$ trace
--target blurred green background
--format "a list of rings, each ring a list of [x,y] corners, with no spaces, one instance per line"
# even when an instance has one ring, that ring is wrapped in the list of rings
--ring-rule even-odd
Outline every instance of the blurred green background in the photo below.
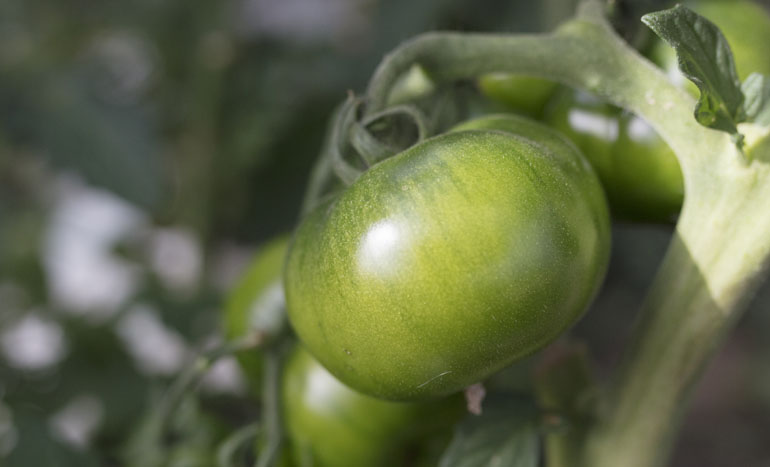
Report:
[[[572,13],[573,1],[369,0],[140,0],[132,2],[75,0],[3,0],[0,4],[0,465],[11,466],[127,466],[126,447],[170,381],[197,351],[221,340],[220,316],[223,297],[261,243],[292,228],[312,162],[317,154],[327,117],[348,90],[361,91],[383,53],[419,32],[440,29],[475,31],[537,31],[549,29]],[[711,366],[696,394],[672,466],[770,466],[770,288],[765,287]],[[625,342],[636,309],[672,234],[670,228],[619,225],[614,230],[613,260],[604,291],[574,333],[587,339],[601,374],[607,375]],[[233,359],[223,359],[206,376],[200,394],[189,396],[175,417],[174,439],[167,439],[164,466],[213,466],[216,449],[229,434],[258,416],[258,402],[248,397],[243,377]],[[650,0],[628,7],[632,12],[652,9],[657,2]]]

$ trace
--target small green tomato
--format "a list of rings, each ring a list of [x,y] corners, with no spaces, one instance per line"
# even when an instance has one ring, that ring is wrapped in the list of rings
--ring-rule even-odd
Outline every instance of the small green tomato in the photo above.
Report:
[[[491,73],[481,76],[478,80],[477,85],[482,94],[493,101],[501,104],[509,110],[533,117],[540,117],[546,104],[558,87],[555,82],[540,78],[525,75],[502,73]]]
[[[386,401],[361,394],[349,388],[337,380],[307,352],[298,346],[287,361],[282,382],[282,401],[285,424],[295,465],[311,465],[315,467],[371,467],[405,465],[408,460],[419,461],[421,444],[436,435],[450,433],[454,422],[463,414],[463,398],[452,398],[422,403],[410,403]]]
[[[270,331],[280,325],[276,320],[281,318],[273,313],[264,311],[281,305],[284,300],[282,282],[282,272],[289,241],[289,237],[283,236],[271,241],[257,254],[239,282],[232,291],[225,305],[224,328],[226,339],[232,340],[244,337],[249,332],[256,330]],[[237,357],[253,391],[261,392],[262,369],[263,365],[261,354],[256,351],[240,352]]]

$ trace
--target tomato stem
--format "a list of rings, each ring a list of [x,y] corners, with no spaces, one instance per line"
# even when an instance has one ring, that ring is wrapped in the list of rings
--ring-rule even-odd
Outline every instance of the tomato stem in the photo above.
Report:
[[[770,195],[770,170],[765,166],[736,175],[754,179],[759,174],[764,183],[758,184],[734,179],[719,196],[692,198],[686,204],[664,262],[644,303],[633,341],[614,386],[610,388],[607,411],[601,414],[600,421],[591,431],[584,458],[584,464],[599,467],[619,465],[642,467],[662,465],[671,446],[692,389],[709,360],[760,284],[768,267],[770,220],[766,208],[766,201]]]
[[[236,458],[239,452],[245,447],[253,443],[254,439],[258,436],[261,427],[259,423],[252,423],[242,427],[236,431],[221,443],[217,450],[217,467],[227,467],[239,465]]]
[[[265,440],[265,447],[261,451],[254,465],[256,467],[268,467],[275,464],[283,441],[283,433],[280,394],[281,375],[286,347],[285,342],[283,346],[279,344],[267,348],[264,354],[265,364],[264,371],[263,398],[262,402]]]
[[[170,424],[178,408],[186,397],[195,389],[213,364],[223,357],[231,355],[241,351],[259,348],[266,343],[265,336],[259,333],[253,333],[242,338],[227,342],[199,354],[194,359],[176,378],[145,421],[135,437],[129,440],[127,447],[127,455],[130,460],[128,465],[156,466],[162,464],[162,457],[157,449],[162,445]]]
[[[613,32],[610,26],[587,6],[582,16],[563,25],[551,34],[499,34],[427,33],[406,42],[385,57],[374,73],[367,90],[366,115],[381,111],[387,104],[389,95],[399,78],[417,63],[438,85],[496,72],[517,73],[549,79],[591,92],[616,105],[628,109],[648,121],[676,153],[685,173],[702,160],[705,154],[714,154],[714,147],[720,147],[730,136],[701,127],[693,117],[694,100],[684,91],[671,83],[661,70],[635,51]]]
[[[534,378],[534,386],[539,406],[546,411],[546,421],[550,421],[555,428],[546,431],[544,435],[544,451],[548,467],[572,467],[580,453],[593,412],[597,390],[597,384],[590,365],[587,347],[582,343],[564,340],[553,344],[543,351]]]

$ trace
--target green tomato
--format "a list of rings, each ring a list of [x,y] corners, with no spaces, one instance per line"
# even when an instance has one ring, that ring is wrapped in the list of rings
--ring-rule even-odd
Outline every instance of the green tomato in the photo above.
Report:
[[[770,76],[770,54],[766,47],[770,42],[770,14],[766,8],[755,2],[747,0],[736,0],[732,1],[716,0],[684,3],[689,7],[718,26],[730,45],[740,80],[745,80],[750,74],[755,72]],[[699,95],[696,86],[684,77],[679,71],[675,52],[670,46],[661,40],[657,40],[652,49],[651,58],[668,73],[676,83],[686,83],[686,88],[695,96]]]
[[[674,220],[682,205],[684,194],[683,178],[677,158],[670,148],[644,120],[626,111],[606,103],[584,92],[565,89],[551,103],[547,112],[546,121],[569,137],[583,152],[597,172],[605,189],[614,217],[623,220],[649,222],[670,222]]]
[[[250,330],[259,329],[269,331],[279,326],[274,315],[263,312],[265,302],[283,302],[283,289],[281,283],[282,272],[289,241],[289,237],[283,236],[268,243],[254,258],[239,282],[232,291],[225,305],[224,329],[227,340],[232,340],[244,337]],[[238,360],[253,390],[257,393],[261,392],[262,358],[258,351],[248,351],[237,354]]]
[[[284,281],[290,322],[309,351],[340,380],[361,392],[394,400],[411,400],[455,392],[483,379],[554,340],[580,317],[599,287],[607,265],[610,240],[608,211],[598,179],[580,153],[553,131],[524,131],[517,134],[485,130],[457,131],[430,138],[370,168],[343,193],[312,212],[297,229],[289,252]]]
[[[535,117],[541,116],[545,106],[557,87],[557,83],[544,79],[525,75],[502,73],[492,73],[479,77],[477,84],[482,94],[492,100],[501,104],[510,110],[530,116]]]
[[[431,435],[451,432],[453,424],[463,413],[463,402],[461,398],[452,398],[428,402],[412,403],[386,401],[358,393],[338,381],[306,351],[298,346],[287,361],[282,382],[282,400],[285,426],[289,437],[295,465],[311,465],[315,467],[369,467],[403,465],[407,458],[417,458],[420,454],[418,445]]]

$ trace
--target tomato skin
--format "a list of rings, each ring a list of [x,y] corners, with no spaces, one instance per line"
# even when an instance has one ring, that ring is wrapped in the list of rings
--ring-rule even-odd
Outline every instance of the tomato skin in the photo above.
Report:
[[[675,154],[645,121],[624,110],[606,103],[584,92],[565,89],[549,105],[546,115],[546,121],[573,141],[582,151],[598,174],[607,195],[614,218],[625,221],[666,223],[674,221],[681,207],[684,196],[684,184],[681,169]]]
[[[609,253],[610,234],[606,202],[593,196],[602,189],[578,152],[556,153],[527,138],[498,131],[459,131],[436,136],[372,167],[337,198],[313,211],[297,229],[288,257],[284,280],[290,322],[307,349],[341,381],[361,392],[392,400],[411,400],[452,393],[481,380],[550,342],[581,316],[603,279]]]
[[[254,258],[239,281],[231,292],[225,304],[224,325],[225,336],[229,340],[237,339],[245,336],[247,332],[255,327],[263,327],[271,324],[264,322],[264,317],[257,315],[255,305],[261,300],[283,300],[281,283],[283,266],[289,243],[289,237],[284,235],[276,238],[265,245]],[[260,351],[248,351],[237,354],[237,359],[247,378],[250,388],[257,394],[261,392],[262,371],[263,363]]]
[[[282,401],[285,425],[289,436],[294,465],[312,465],[316,467],[346,467],[403,465],[409,453],[407,448],[433,433],[451,432],[453,424],[463,414],[463,402],[461,398],[452,398],[424,403],[411,403],[386,401],[361,394],[340,383],[307,352],[298,345],[287,361],[282,382]],[[310,460],[310,464],[301,461]]]
[[[563,170],[566,170],[575,181],[580,184],[584,196],[594,205],[603,205],[607,202],[604,193],[596,182],[596,173],[589,160],[582,155],[575,155],[579,150],[572,141],[554,129],[529,118],[513,114],[491,114],[465,121],[453,127],[450,131],[478,130],[496,130],[523,136],[531,141],[543,145],[553,152],[559,154],[572,155],[573,163],[563,166]]]
[[[540,78],[524,75],[504,73],[491,73],[479,77],[477,84],[481,94],[515,112],[534,117],[541,117],[544,108],[558,86],[555,82]]]

